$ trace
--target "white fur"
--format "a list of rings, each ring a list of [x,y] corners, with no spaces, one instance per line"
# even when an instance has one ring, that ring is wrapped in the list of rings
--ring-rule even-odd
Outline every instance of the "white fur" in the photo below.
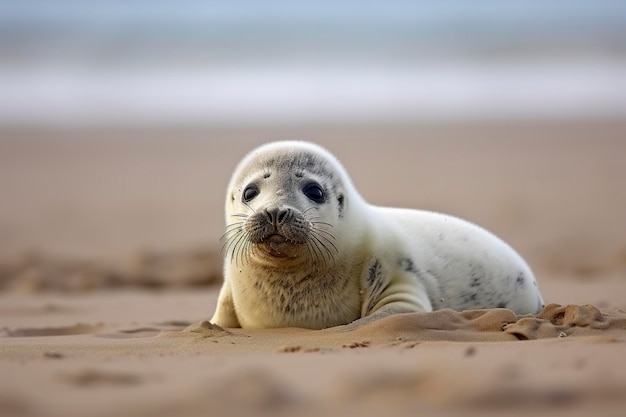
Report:
[[[342,166],[331,154],[319,146],[304,142],[275,142],[256,149],[245,157],[235,171],[228,188],[226,203],[226,223],[233,222],[233,214],[240,213],[250,214],[268,207],[290,207],[301,212],[312,213],[333,226],[319,226],[333,235],[333,258],[325,251],[304,250],[302,246],[285,246],[289,258],[279,259],[253,251],[244,256],[230,247],[225,259],[224,282],[212,322],[225,327],[296,327],[321,328],[350,323],[358,319],[408,311],[430,311],[443,308],[463,309],[507,307],[519,314],[538,312],[544,305],[534,277],[524,260],[507,244],[482,228],[458,218],[426,211],[371,206],[359,195]],[[288,158],[303,152],[321,157],[321,162],[304,169],[304,180],[290,171],[279,172],[277,163],[268,167],[266,162],[269,157]],[[326,181],[328,200],[322,205],[312,203],[298,188],[305,180]],[[255,181],[262,185],[259,195],[247,205],[242,203],[241,194],[246,184]],[[327,173],[317,172],[317,167],[325,164]],[[272,171],[270,178],[263,178],[262,173]],[[342,194],[344,198],[343,205],[338,201]],[[319,262],[320,251],[325,262]]]

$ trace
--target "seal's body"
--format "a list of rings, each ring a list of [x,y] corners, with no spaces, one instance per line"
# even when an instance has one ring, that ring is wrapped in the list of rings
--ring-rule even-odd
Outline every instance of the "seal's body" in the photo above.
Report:
[[[229,184],[226,205],[226,217],[224,282],[212,322],[223,327],[301,327],[317,329],[350,323],[358,319],[372,319],[393,313],[427,311],[448,308],[459,310],[483,308],[508,308],[519,314],[537,313],[544,305],[532,272],[522,258],[502,240],[476,225],[454,217],[426,211],[376,207],[362,199],[339,162],[327,151],[315,145],[303,142],[275,142],[255,149],[239,164]]]

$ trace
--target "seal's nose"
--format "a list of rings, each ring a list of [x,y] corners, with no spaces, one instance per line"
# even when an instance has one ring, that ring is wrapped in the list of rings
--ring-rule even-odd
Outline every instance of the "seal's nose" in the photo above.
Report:
[[[275,226],[281,225],[288,221],[291,215],[291,208],[273,208],[265,210],[268,217],[269,222]]]

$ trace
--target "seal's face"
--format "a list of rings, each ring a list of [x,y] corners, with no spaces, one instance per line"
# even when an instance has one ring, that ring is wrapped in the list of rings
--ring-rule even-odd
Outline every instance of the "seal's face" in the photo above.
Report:
[[[273,267],[300,266],[304,263],[318,267],[334,263],[334,256],[337,252],[333,228],[340,218],[345,202],[340,179],[334,162],[314,150],[302,149],[292,146],[251,155],[243,161],[234,174],[227,197],[226,208],[226,229],[224,247],[231,262],[239,263],[250,262],[265,264]]]

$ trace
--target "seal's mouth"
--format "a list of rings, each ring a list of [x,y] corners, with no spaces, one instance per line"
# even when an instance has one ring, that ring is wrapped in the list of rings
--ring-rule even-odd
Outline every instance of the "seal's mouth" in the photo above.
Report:
[[[278,234],[273,234],[262,240],[260,244],[263,248],[264,247],[268,254],[275,257],[283,258],[292,257],[293,255],[293,249],[298,243],[288,239],[282,235]]]
[[[285,243],[289,242],[288,239],[283,236],[279,234],[271,234],[271,235],[264,239],[264,241],[271,243],[279,244],[280,243]]]

